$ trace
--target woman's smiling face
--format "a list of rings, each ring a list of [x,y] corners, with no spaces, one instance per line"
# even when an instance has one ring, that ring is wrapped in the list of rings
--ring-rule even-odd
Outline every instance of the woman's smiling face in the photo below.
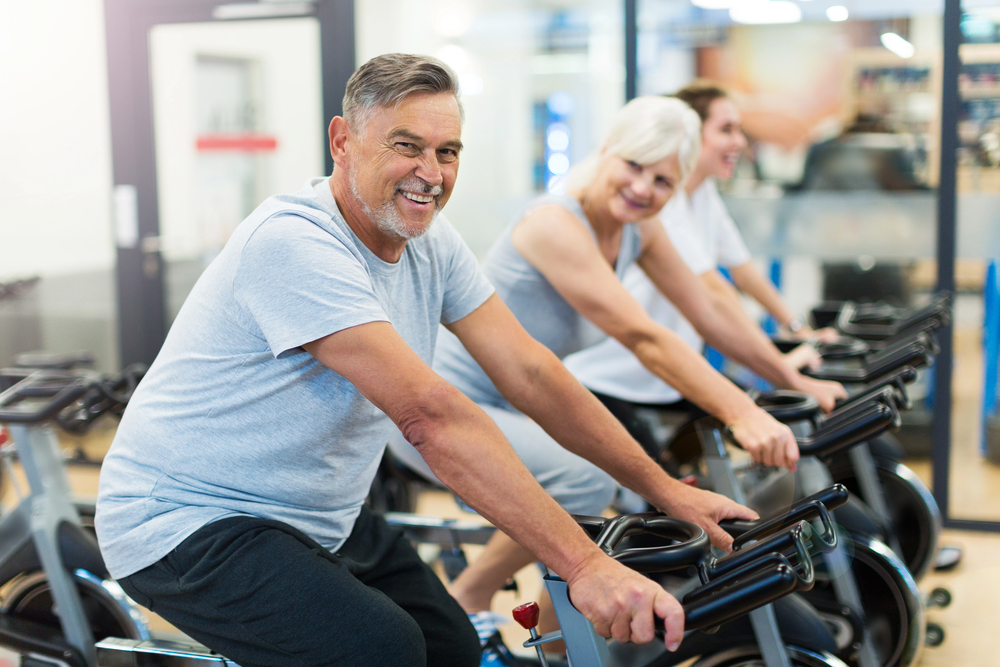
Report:
[[[650,165],[643,165],[613,155],[605,158],[595,179],[601,186],[599,190],[600,196],[606,199],[606,207],[615,219],[624,224],[636,222],[656,215],[675,192],[681,179],[681,172],[678,158],[676,154],[664,158]]]
[[[729,98],[718,98],[711,102],[708,109],[708,116],[702,124],[702,145],[697,172],[710,175],[720,180],[727,180],[732,177],[741,154],[748,144],[741,130],[741,116],[735,104]]]

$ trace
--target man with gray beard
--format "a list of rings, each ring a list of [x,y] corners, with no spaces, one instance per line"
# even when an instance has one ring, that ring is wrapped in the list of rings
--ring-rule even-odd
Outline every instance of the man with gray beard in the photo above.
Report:
[[[454,73],[433,58],[390,54],[363,64],[348,83],[343,116],[332,119],[328,138],[336,167],[331,177],[311,180],[297,193],[269,198],[245,220],[193,288],[151,369],[133,395],[102,469],[97,516],[99,541],[110,571],[129,594],[191,636],[245,667],[321,665],[429,665],[471,667],[480,663],[479,641],[468,618],[405,539],[363,506],[390,431],[398,427],[447,486],[569,582],[573,602],[605,636],[642,642],[653,639],[653,614],[666,619],[668,647],[678,645],[684,628],[681,606],[664,589],[608,558],[538,485],[485,412],[429,369],[439,323],[454,331],[507,397],[559,439],[643,489],[663,474],[596,399],[576,381],[550,352],[527,335],[480,272],[475,259],[440,211],[452,192],[460,160],[462,115]],[[700,509],[705,523],[754,514],[719,497]]]

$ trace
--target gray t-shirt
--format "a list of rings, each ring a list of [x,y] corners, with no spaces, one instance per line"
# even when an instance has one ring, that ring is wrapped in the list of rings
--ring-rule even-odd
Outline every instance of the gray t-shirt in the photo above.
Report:
[[[200,278],[181,309],[158,356],[129,403],[102,469],[96,521],[101,548],[112,576],[121,578],[156,562],[202,525],[232,515],[248,515],[283,521],[303,531],[334,552],[349,535],[366,496],[393,423],[345,379],[317,361],[300,346],[346,328],[374,321],[388,321],[423,360],[430,364],[439,326],[466,317],[494,292],[465,243],[441,215],[425,235],[408,243],[398,263],[388,264],[371,253],[343,220],[325,179],[313,179],[295,194],[268,198],[238,227],[224,249]]]
[[[546,204],[559,205],[576,215],[593,235],[593,228],[575,197],[547,195],[534,200],[523,214],[508,226],[500,238],[495,242],[484,261],[483,270],[501,298],[530,335],[548,348],[561,359],[570,354],[598,343],[607,338],[606,334],[577,312],[538,270],[531,265],[514,247],[511,237],[514,227],[533,209]],[[434,370],[476,402],[506,407],[510,407],[492,382],[454,335],[442,328],[435,353]],[[641,239],[637,224],[627,224],[624,228],[614,270],[620,280],[626,269],[635,262],[641,251]]]

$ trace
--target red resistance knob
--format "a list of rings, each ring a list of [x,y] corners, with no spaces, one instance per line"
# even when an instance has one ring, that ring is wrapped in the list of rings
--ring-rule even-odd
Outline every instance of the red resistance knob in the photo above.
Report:
[[[7,431],[4,427],[0,427],[0,446],[1,446],[7,443],[9,437]]]
[[[513,609],[512,613],[515,620],[524,628],[530,630],[537,626],[539,618],[539,605],[535,602],[528,602]]]

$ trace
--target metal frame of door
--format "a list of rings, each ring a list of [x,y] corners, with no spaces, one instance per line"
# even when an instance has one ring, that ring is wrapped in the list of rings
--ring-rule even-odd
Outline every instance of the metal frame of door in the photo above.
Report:
[[[155,252],[155,241],[159,236],[159,214],[150,74],[149,33],[154,25],[221,21],[213,16],[216,7],[225,3],[219,0],[105,0],[105,15],[114,185],[134,186],[139,241],[132,247],[118,247],[116,267],[120,361],[123,366],[136,362],[152,363],[166,335],[163,265],[159,252]],[[273,2],[273,14],[254,17],[262,19],[316,17],[320,26],[323,113],[326,121],[339,114],[347,80],[355,69],[354,0],[315,0],[297,3],[303,10],[293,15],[283,13],[292,3]],[[332,158],[326,150],[326,174],[332,173]]]
[[[957,150],[959,145],[957,125],[961,101],[958,82],[961,65],[959,49],[962,40],[961,25],[961,0],[944,0],[944,19],[940,169],[938,196],[937,260],[938,264],[937,290],[955,292],[955,269],[957,226]],[[953,349],[953,330],[950,324],[937,335],[942,349],[935,362],[934,405],[932,435],[933,494],[940,508],[945,527],[965,530],[1000,532],[1000,521],[962,519],[952,515],[949,499],[950,483]]]

